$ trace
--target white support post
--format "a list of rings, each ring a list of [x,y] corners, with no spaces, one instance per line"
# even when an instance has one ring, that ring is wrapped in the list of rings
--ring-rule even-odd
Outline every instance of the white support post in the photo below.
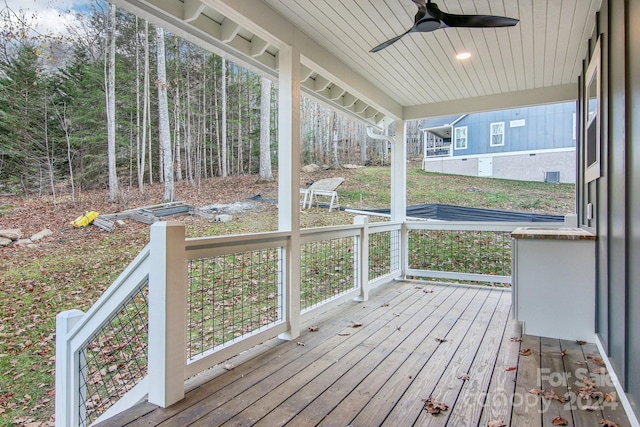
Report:
[[[404,222],[406,218],[406,126],[406,121],[395,121],[396,125],[396,135],[395,140],[392,144],[391,149],[391,217],[391,221],[396,222]]]
[[[285,318],[289,325],[289,331],[279,336],[284,339],[296,339],[300,333],[300,283],[301,279],[300,268],[300,206],[299,202],[300,192],[300,78],[301,67],[299,51],[294,47],[289,46],[279,49],[279,98],[278,121],[278,210],[279,231],[291,231],[291,237],[285,252],[283,269],[284,281],[283,307],[285,307]]]
[[[359,251],[356,252],[359,259],[357,274],[359,283],[360,295],[355,299],[358,301],[367,301],[369,294],[369,280],[368,276],[369,266],[369,238],[368,217],[365,215],[359,215],[354,218],[354,224],[363,226],[359,238],[354,236],[354,239],[359,239],[360,244]]]
[[[183,224],[176,222],[157,222],[151,226],[150,235],[149,310],[148,355],[148,402],[162,407],[166,407],[184,398],[184,375],[186,362],[187,294],[187,273],[185,253],[185,229]]]
[[[74,309],[59,313],[56,317],[56,344],[55,367],[55,414],[56,426],[79,426],[80,404],[80,357],[70,346],[69,333],[85,314],[81,310]]]
[[[407,134],[405,121],[398,120],[396,122],[396,136],[395,141],[392,145],[391,162],[391,222],[406,222],[406,162],[407,158],[406,151],[406,146]],[[406,265],[408,245],[406,239],[406,233],[401,232],[399,242],[396,243],[399,247],[394,245],[394,240],[392,240],[390,249],[392,254],[397,251],[400,256],[400,263],[401,275],[404,276],[406,269]]]

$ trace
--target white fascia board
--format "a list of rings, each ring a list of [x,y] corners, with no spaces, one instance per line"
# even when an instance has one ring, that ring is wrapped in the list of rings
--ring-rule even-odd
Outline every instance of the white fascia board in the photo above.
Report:
[[[262,1],[254,0],[203,0],[203,3],[239,24],[243,27],[279,48],[286,46],[294,46],[300,51],[302,64],[312,69],[378,110],[396,119],[402,118],[403,110],[402,106],[362,76],[339,60],[305,33]]]
[[[452,101],[403,107],[405,120],[414,120],[440,116],[498,110],[570,101],[576,101],[578,96],[578,83],[550,87],[485,96]]]

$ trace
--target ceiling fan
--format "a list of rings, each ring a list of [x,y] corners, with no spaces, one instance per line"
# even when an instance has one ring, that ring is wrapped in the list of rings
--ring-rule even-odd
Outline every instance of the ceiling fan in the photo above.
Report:
[[[520,20],[507,17],[487,15],[462,15],[452,14],[441,11],[437,4],[431,2],[431,0],[412,0],[418,7],[418,11],[415,16],[414,21],[414,25],[404,33],[384,42],[370,50],[370,52],[377,52],[391,45],[407,34],[414,32],[431,32],[441,28],[458,27],[485,28],[515,26]]]

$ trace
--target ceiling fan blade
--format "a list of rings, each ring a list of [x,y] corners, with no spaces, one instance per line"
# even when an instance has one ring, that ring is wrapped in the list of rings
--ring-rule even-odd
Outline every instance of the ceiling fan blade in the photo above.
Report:
[[[400,39],[407,34],[413,31],[415,27],[412,27],[404,33],[397,36],[382,43],[375,47],[370,50],[370,53],[374,53],[379,51],[391,45]]]
[[[518,19],[500,16],[484,15],[463,15],[445,14],[446,16],[440,21],[449,27],[462,27],[479,28],[504,27],[515,26],[519,21]]]
[[[411,0],[418,6],[418,11],[414,18],[414,26],[409,29],[404,33],[382,43],[375,47],[370,50],[370,53],[374,53],[379,51],[391,45],[410,32],[417,31],[417,26],[427,13],[426,4],[426,0]]]
[[[452,14],[441,11],[435,3],[427,2],[426,7],[428,14],[432,16],[443,24],[443,27],[466,27],[475,28],[506,27],[516,25],[519,21],[518,19],[506,17],[489,15],[462,15]]]

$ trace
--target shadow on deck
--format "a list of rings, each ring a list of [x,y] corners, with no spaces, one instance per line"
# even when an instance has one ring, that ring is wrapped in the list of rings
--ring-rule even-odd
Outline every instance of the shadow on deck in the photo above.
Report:
[[[555,416],[565,417],[569,425],[599,426],[602,419],[607,418],[625,427],[629,423],[619,402],[606,402],[606,396],[615,396],[615,392],[601,366],[596,345],[527,336],[520,338],[520,326],[510,318],[511,294],[510,290],[475,287],[430,285],[416,282],[398,282],[375,290],[367,303],[345,303],[315,321],[296,341],[272,340],[193,380],[185,399],[165,410],[144,402],[99,425],[136,426],[216,426],[220,425],[299,426],[375,426],[448,425],[452,426],[551,425]],[[428,398],[447,405],[448,409],[435,416],[424,409]],[[593,382],[593,396],[585,401],[579,394]],[[566,397],[566,403],[553,397],[553,392]]]

